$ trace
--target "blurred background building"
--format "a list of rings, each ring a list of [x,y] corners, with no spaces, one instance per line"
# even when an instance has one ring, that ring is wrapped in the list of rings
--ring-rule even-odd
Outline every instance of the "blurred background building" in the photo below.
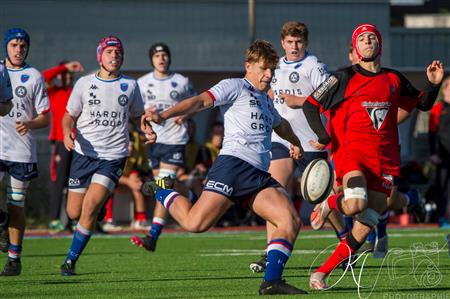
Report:
[[[172,53],[172,69],[190,77],[197,91],[201,92],[221,79],[243,74],[243,58],[246,47],[254,39],[265,39],[270,41],[281,51],[279,31],[283,23],[289,20],[298,20],[307,24],[310,31],[309,50],[324,61],[331,70],[348,65],[347,50],[352,30],[357,24],[369,22],[377,25],[383,35],[383,64],[405,71],[410,80],[419,88],[423,87],[425,66],[438,57],[448,64],[450,56],[450,1],[444,0],[265,0],[56,0],[2,0],[0,11],[0,33],[12,27],[21,27],[28,31],[31,37],[31,45],[28,62],[41,71],[64,60],[79,60],[89,72],[98,68],[95,55],[96,44],[102,36],[115,35],[123,40],[125,48],[125,59],[123,70],[136,78],[150,70],[147,48],[154,42],[168,43]],[[415,114],[402,128],[402,157],[423,159],[426,143],[414,142],[425,130],[424,125],[426,121]],[[40,130],[39,137],[40,179],[34,182],[40,197],[45,197],[47,191],[45,182],[48,178],[49,148],[45,130]],[[210,123],[218,116],[214,113],[205,112],[196,117],[198,124],[197,139],[204,140]],[[31,200],[31,213],[38,215],[45,206],[45,201]],[[1,57],[6,56],[1,48]]]

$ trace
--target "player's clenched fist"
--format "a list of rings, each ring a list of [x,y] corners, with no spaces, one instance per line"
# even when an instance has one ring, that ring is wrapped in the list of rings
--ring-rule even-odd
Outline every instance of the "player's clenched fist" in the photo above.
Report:
[[[299,159],[303,156],[304,152],[303,148],[297,146],[291,145],[290,150],[290,157],[297,160],[298,159]]]
[[[142,115],[141,120],[141,129],[144,133],[147,140],[145,143],[146,144],[151,144],[156,142],[157,136],[155,132],[153,130],[151,125],[146,112],[146,114]]]

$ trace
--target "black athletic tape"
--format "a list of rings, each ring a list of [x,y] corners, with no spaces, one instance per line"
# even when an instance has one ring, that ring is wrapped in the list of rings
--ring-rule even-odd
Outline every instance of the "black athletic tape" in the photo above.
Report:
[[[359,243],[354,237],[351,231],[346,238],[347,242],[347,243],[354,253],[355,252],[365,243],[363,242]]]

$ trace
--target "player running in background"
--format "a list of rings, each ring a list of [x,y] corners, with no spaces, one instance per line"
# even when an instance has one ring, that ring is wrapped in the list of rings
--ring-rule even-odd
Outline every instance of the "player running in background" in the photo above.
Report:
[[[171,57],[171,53],[169,47],[163,43],[156,43],[151,46],[149,50],[149,55],[150,61],[153,71],[138,79],[139,88],[143,97],[145,109],[157,109],[158,113],[164,111],[172,107],[181,101],[196,94],[188,78],[174,72],[170,71]],[[158,137],[156,143],[150,146],[149,153],[150,166],[151,166],[155,179],[169,177],[175,181],[179,168],[184,166],[184,160],[185,146],[189,139],[185,117],[183,116],[178,118],[165,121],[164,123],[152,124],[154,130]],[[156,247],[156,243],[166,222],[167,214],[163,206],[156,201],[153,217],[152,225],[148,234],[143,238],[135,236],[131,237],[131,242],[150,251],[154,251]],[[179,184],[175,183],[178,189]]]
[[[323,148],[331,141],[337,180],[343,187],[344,192],[331,196],[320,205],[322,216],[328,214],[332,208],[348,216],[355,215],[355,222],[352,230],[346,239],[342,241],[328,259],[310,276],[310,287],[314,289],[327,289],[326,279],[336,266],[356,252],[364,242],[371,229],[378,223],[380,215],[387,210],[387,200],[391,193],[394,178],[400,176],[400,156],[397,125],[397,115],[399,107],[409,111],[416,107],[421,110],[428,110],[432,107],[444,74],[443,65],[435,60],[427,67],[428,84],[426,90],[422,93],[415,89],[402,74],[394,70],[381,68],[381,60],[382,44],[381,35],[375,26],[370,24],[363,24],[354,29],[352,36],[352,43],[360,60],[358,64],[333,73],[307,100],[303,106],[308,122],[320,139],[314,144],[318,148]],[[331,139],[320,120],[319,109],[331,110]]]
[[[193,113],[212,107],[219,107],[223,115],[225,131],[223,145],[219,155],[208,172],[205,187],[197,202],[193,204],[185,197],[173,190],[160,188],[154,185],[156,199],[168,210],[173,218],[186,230],[199,233],[207,230],[213,226],[235,202],[240,202],[264,219],[272,223],[275,228],[267,248],[267,266],[265,271],[264,280],[260,286],[259,293],[263,295],[276,294],[302,294],[306,292],[288,284],[281,278],[284,266],[291,254],[300,226],[298,214],[279,183],[275,181],[267,171],[270,163],[271,135],[273,130],[291,143],[290,152],[292,158],[298,159],[303,151],[299,141],[288,122],[280,116],[266,92],[270,87],[270,83],[279,58],[274,48],[269,42],[257,40],[247,50],[245,60],[246,73],[244,78],[239,78],[223,80],[202,94],[192,97],[161,113],[146,111],[148,118],[155,122],[160,123],[170,118]]]
[[[26,64],[25,60],[29,52],[30,40],[28,33],[21,28],[11,28],[4,34],[3,47],[6,54],[5,64],[8,71],[14,93],[13,108],[8,115],[0,118],[0,134],[2,141],[0,145],[0,180],[6,175],[7,193],[7,207],[9,215],[9,233],[8,260],[1,274],[5,276],[14,276],[21,274],[21,252],[26,222],[25,217],[25,199],[30,180],[38,176],[37,163],[36,142],[33,136],[33,130],[45,127],[49,124],[50,119],[49,110],[49,102],[46,91],[43,77],[36,69]],[[1,222],[5,223],[5,218]]]
[[[56,232],[64,230],[65,227],[60,218],[61,210],[64,209],[63,205],[65,193],[64,190],[67,186],[71,157],[71,153],[65,149],[63,141],[62,120],[64,114],[66,110],[67,103],[73,88],[73,73],[85,71],[80,62],[76,61],[69,62],[62,62],[58,65],[44,71],[43,73],[47,86],[47,90],[50,101],[51,118],[49,138],[52,148],[52,152],[50,164],[50,196],[49,213],[50,219],[49,228]]]
[[[97,60],[100,66],[99,72],[82,77],[77,82],[69,99],[63,121],[64,144],[67,150],[73,151],[69,177],[67,211],[69,218],[79,220],[66,259],[60,268],[62,276],[70,276],[75,274],[75,265],[88,242],[96,223],[97,214],[102,207],[106,199],[113,190],[121,175],[128,155],[129,134],[128,129],[128,121],[130,120],[141,128],[150,142],[154,142],[156,137],[151,128],[141,116],[144,112],[143,103],[137,83],[134,79],[123,75],[119,72],[123,62],[124,50],[121,41],[116,37],[110,36],[102,39],[99,43],[97,49]]]
[[[302,109],[303,104],[307,96],[315,90],[329,75],[326,65],[319,61],[317,57],[307,51],[309,31],[305,24],[295,21],[288,21],[281,27],[281,45],[286,55],[281,57],[272,79],[269,95],[273,99],[274,106],[280,115],[289,122],[294,132],[299,139],[305,152],[302,158],[294,161],[289,154],[290,146],[289,142],[280,137],[276,132],[272,134],[272,154],[269,171],[274,179],[287,189],[292,182],[294,173],[297,167],[301,175],[308,164],[313,160],[318,158],[327,159],[327,153],[325,149],[318,150],[307,143],[311,140],[317,140],[317,137],[308,124]],[[264,272],[267,256],[265,252],[260,260],[250,264],[250,269],[254,272]],[[275,228],[267,221],[267,241],[272,240],[271,235]]]

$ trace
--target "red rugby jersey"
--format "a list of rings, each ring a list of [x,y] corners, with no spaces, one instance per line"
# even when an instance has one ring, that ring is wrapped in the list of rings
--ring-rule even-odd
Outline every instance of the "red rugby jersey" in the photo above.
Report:
[[[377,175],[388,174],[400,176],[400,156],[397,125],[397,112],[400,107],[410,112],[421,99],[421,92],[414,88],[402,74],[394,70],[383,68],[377,74],[364,70],[357,64],[334,73],[308,97],[307,101],[315,106],[325,110],[330,110],[330,123],[331,147],[335,161],[335,165],[338,178],[345,173],[340,173],[350,161]]]

